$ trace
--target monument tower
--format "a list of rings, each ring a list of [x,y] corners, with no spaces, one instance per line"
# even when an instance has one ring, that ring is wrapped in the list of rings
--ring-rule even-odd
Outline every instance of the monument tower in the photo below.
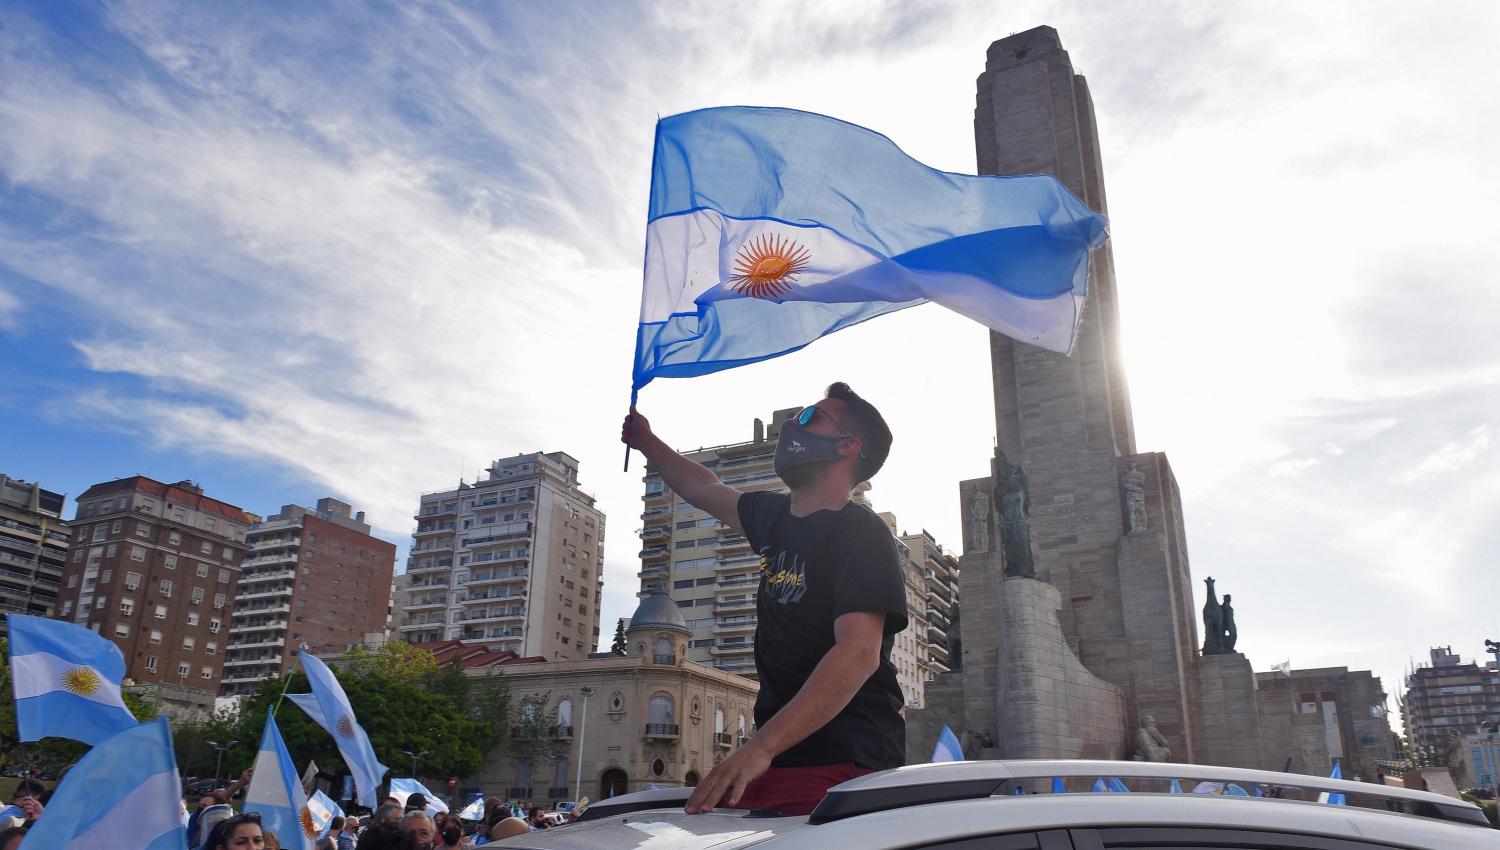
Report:
[[[1178,487],[1163,453],[1137,453],[1129,395],[1118,349],[1119,313],[1109,243],[1092,253],[1087,295],[1074,352],[1067,357],[991,333],[997,445],[990,476],[960,483],[965,553],[961,562],[961,669],[928,685],[928,709],[909,718],[910,759],[926,761],[935,732],[944,723],[966,732],[972,755],[1017,758],[1128,758],[1143,747],[1153,755],[1188,762],[1211,760],[1259,767],[1260,755],[1253,740],[1243,758],[1215,758],[1204,749],[1196,620]],[[1074,70],[1054,28],[1042,26],[992,43],[978,84],[975,126],[979,173],[1003,175],[1050,172],[1090,207],[1107,214],[1097,130],[1087,82]],[[1233,678],[1248,683],[1252,678],[1247,661]],[[1233,696],[1253,714],[1253,694]],[[1223,691],[1214,672],[1215,699]]]

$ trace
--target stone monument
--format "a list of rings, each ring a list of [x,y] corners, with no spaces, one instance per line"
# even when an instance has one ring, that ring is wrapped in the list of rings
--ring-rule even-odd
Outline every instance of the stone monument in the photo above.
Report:
[[[1164,454],[1137,451],[1128,387],[1118,352],[1119,312],[1110,244],[1094,250],[1075,349],[1067,357],[991,333],[997,445],[989,476],[959,484],[965,543],[960,575],[962,668],[926,684],[927,709],[908,714],[908,759],[926,762],[941,725],[991,734],[995,746],[981,748],[986,757],[1170,758],[1189,763],[1205,757],[1202,687],[1212,684],[1221,718],[1247,709],[1254,727],[1254,679],[1243,656],[1231,652],[1211,670],[1202,670],[1179,489]],[[1094,112],[1087,84],[1074,70],[1055,29],[1043,26],[992,43],[979,81],[975,123],[979,171],[985,174],[1051,173],[1096,211],[1107,212]],[[1253,731],[1238,749],[1248,752],[1258,740]],[[1223,675],[1236,680],[1231,694],[1220,687]],[[1225,727],[1216,721],[1212,731],[1221,737]]]

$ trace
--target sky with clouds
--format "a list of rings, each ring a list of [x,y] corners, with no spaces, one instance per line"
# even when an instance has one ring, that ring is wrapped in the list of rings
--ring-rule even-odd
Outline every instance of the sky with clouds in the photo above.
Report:
[[[716,104],[776,105],[819,111],[874,128],[937,169],[973,172],[973,87],[991,40],[1044,23],[1056,26],[1097,104],[1123,318],[1123,344],[1141,450],[1167,451],[1183,492],[1193,569],[1235,596],[1243,648],[1261,670],[1278,661],[1374,669],[1394,695],[1407,660],[1443,643],[1470,658],[1500,632],[1500,294],[1493,205],[1500,188],[1493,147],[1500,134],[1500,8],[1491,3],[1152,4],[827,2],[575,4],[20,2],[0,12],[0,470],[75,495],[93,482],[135,473],[200,480],[210,493],[262,514],[332,493],[367,511],[380,536],[406,545],[418,493],[449,487],[496,457],[539,449],[569,451],[609,516],[604,634],[634,607],[641,464],[622,474],[618,427],[628,396],[653,121],[659,116]],[[655,382],[640,407],[678,448],[748,440],[753,418],[813,400],[830,380],[845,380],[884,409],[899,439],[872,501],[957,546],[957,480],[985,475],[994,433],[985,330],[929,304],[845,331],[788,357],[699,379]]]

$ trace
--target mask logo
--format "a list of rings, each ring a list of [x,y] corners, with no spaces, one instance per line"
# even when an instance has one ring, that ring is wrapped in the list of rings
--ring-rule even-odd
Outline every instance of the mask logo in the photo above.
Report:
[[[790,453],[802,453],[806,448],[799,442],[792,440],[786,451]]]

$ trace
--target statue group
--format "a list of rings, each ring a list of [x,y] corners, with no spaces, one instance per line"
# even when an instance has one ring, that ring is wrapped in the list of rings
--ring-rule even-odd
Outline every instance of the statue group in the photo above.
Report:
[[[1215,581],[1211,576],[1205,579],[1207,587],[1207,597],[1203,610],[1205,633],[1202,655],[1229,654],[1235,652],[1235,645],[1237,641],[1237,632],[1230,595],[1226,593],[1221,604],[1218,600],[1215,589]]]

